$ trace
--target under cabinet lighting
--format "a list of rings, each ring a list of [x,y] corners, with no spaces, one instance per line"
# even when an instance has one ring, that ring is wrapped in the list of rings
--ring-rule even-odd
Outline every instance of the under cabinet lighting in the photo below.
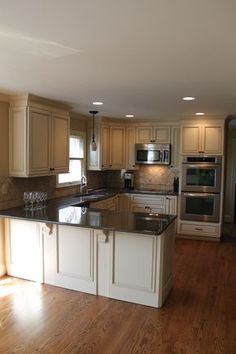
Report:
[[[95,101],[94,103],[93,101],[93,105],[103,105],[103,102],[99,101]]]
[[[198,112],[194,114],[197,116],[202,116],[206,114],[202,112]]]
[[[195,97],[187,96],[185,97],[183,97],[182,100],[186,101],[190,101],[195,100]]]
[[[133,118],[135,116],[132,114],[126,114],[125,117],[128,118]]]

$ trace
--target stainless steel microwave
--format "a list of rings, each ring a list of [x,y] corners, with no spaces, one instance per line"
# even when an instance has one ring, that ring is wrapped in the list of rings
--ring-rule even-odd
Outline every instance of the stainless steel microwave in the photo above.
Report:
[[[149,164],[164,165],[169,165],[170,163],[170,144],[169,144],[147,143],[149,144],[135,144],[135,163],[138,164],[146,164],[151,165]]]

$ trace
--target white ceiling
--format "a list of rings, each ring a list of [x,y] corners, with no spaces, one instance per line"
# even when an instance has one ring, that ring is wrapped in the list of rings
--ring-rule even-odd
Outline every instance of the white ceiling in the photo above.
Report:
[[[195,112],[205,112],[207,116],[226,116],[236,114],[236,41],[235,30],[236,0],[230,0],[39,0],[0,0],[0,91],[6,93],[27,92],[46,97],[65,101],[72,105],[76,111],[87,114],[92,107],[92,101],[101,100],[105,104],[99,108],[101,115],[122,118],[128,113],[133,113],[138,118],[164,120],[175,120],[185,117],[194,117]],[[194,102],[184,102],[180,99],[185,95],[197,97]]]

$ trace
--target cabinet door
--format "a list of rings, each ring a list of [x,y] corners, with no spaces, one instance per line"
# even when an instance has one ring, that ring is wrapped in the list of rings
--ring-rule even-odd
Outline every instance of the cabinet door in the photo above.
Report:
[[[109,148],[110,150],[109,143],[109,126],[103,125],[102,124],[101,131],[101,165],[102,169],[108,169],[110,166],[110,153]]]
[[[43,258],[42,235],[40,231],[40,223],[36,222],[22,220],[10,219],[6,221],[5,227],[6,233],[6,258],[7,274],[17,277],[25,279],[34,281],[43,282]]]
[[[126,132],[126,142],[125,146],[126,148],[126,169],[133,170],[131,169],[135,169],[135,138],[136,140],[135,133],[135,128],[133,127],[127,127]]]
[[[166,197],[165,209],[165,213],[171,215],[177,215],[177,197],[175,196],[170,196]]]
[[[154,139],[156,143],[170,143],[170,127],[155,127],[153,136],[154,135],[153,139]]]
[[[111,126],[110,129],[110,168],[113,170],[117,169],[119,170],[125,167],[125,127]]]
[[[27,152],[27,109],[19,107],[20,108],[11,108],[9,112],[9,175],[19,177],[27,177],[28,173]]]
[[[222,155],[223,153],[223,139],[224,127],[222,126],[204,125],[202,128],[202,133],[203,151],[207,154]]]
[[[69,171],[69,128],[70,130],[69,123],[69,116],[60,114],[52,113],[52,151],[51,149],[52,157],[51,168],[54,173],[61,173]]]
[[[133,212],[143,212],[152,213],[150,212],[157,213],[165,213],[165,196],[157,196],[132,194],[130,200],[130,211]]]
[[[180,165],[180,127],[178,126],[174,127],[174,125],[171,129],[171,167],[175,169],[179,169]]]
[[[62,287],[94,294],[96,294],[97,277],[96,276],[97,265],[96,256],[96,244],[93,231],[94,230],[77,227],[60,225],[55,227],[55,224],[51,230],[47,231],[45,227],[44,238],[45,283]]]
[[[157,267],[157,259],[159,260],[157,241],[160,241],[159,237],[137,234],[133,234],[118,232],[114,232],[113,235],[109,237],[110,249],[110,270],[109,293],[109,297],[126,301],[154,306],[157,306],[158,300],[158,293],[157,295],[159,285],[158,280],[160,280]]]
[[[146,126],[144,127],[137,127],[136,130],[136,142],[139,143],[150,143],[153,138],[153,128],[150,126]]]
[[[40,175],[49,174],[50,168],[51,135],[51,112],[43,110],[31,108],[29,111],[29,175],[34,175],[38,176]]]
[[[182,126],[181,128],[181,132],[182,154],[198,154],[201,150],[201,126],[199,125],[190,125],[188,126]]]

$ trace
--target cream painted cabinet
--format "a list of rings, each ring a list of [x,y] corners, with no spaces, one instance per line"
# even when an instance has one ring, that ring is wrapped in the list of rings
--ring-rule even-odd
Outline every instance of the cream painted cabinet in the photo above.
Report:
[[[93,231],[92,229],[76,227],[75,226],[51,225],[50,227],[44,226],[44,282],[49,284],[93,294],[97,294],[97,259],[96,242]]]
[[[110,126],[110,135],[109,133],[110,141],[110,169],[115,170],[119,170],[125,167],[125,127],[116,125],[112,126]]]
[[[155,213],[168,214],[177,215],[177,197],[175,196],[158,195],[142,194],[131,194],[130,197],[130,211],[133,212],[140,212]]]
[[[5,234],[6,256],[6,262],[7,274],[13,276],[34,281],[43,282],[43,243],[41,225],[39,222],[11,219],[5,219]]]
[[[21,177],[25,177],[49,175],[59,173],[68,172],[69,168],[69,114],[55,110],[47,109],[27,105],[26,107],[11,107],[9,121],[9,172],[10,176]]]
[[[170,143],[170,127],[154,126],[137,126],[136,129],[136,142],[139,143],[148,143],[152,142],[161,143]]]
[[[109,198],[99,201],[90,203],[90,207],[92,208],[101,209],[105,209],[113,211],[119,211],[120,209],[120,195],[118,194],[113,197]]]
[[[165,213],[169,215],[177,215],[177,197],[175,196],[166,196],[165,199]]]
[[[135,127],[126,127],[126,142],[125,146],[126,150],[126,161],[125,168],[129,170],[131,170],[135,169],[135,150],[136,134]]]
[[[171,168],[179,170],[180,164],[180,126],[172,126],[171,129]]]
[[[87,154],[88,158],[88,170],[119,170],[125,167],[125,127],[121,125],[109,124],[99,122],[96,124],[95,135],[95,139],[97,143],[97,150],[92,152],[90,144],[89,142],[88,146],[88,150]],[[91,141],[91,137],[92,133],[91,127],[89,127],[89,141]]]
[[[194,123],[186,124],[186,123],[181,126],[181,150],[182,154],[186,154],[191,155],[202,153],[210,155],[223,155],[224,130],[224,124],[216,123]]]

